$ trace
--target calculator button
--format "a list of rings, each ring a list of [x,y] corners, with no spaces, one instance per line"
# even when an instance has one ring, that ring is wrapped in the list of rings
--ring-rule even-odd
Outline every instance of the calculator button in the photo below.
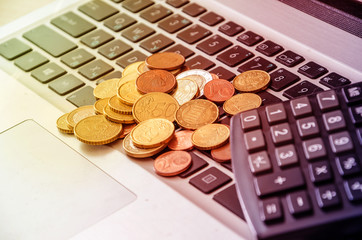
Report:
[[[298,187],[303,186],[305,183],[302,172],[301,172],[300,168],[290,168],[280,172],[272,173],[265,174],[255,178],[255,183],[256,191],[258,196],[264,196],[268,194],[276,193]]]
[[[289,144],[275,149],[275,154],[277,162],[280,167],[284,167],[292,165],[298,162],[298,156],[295,148],[293,144]]]
[[[232,180],[230,177],[215,167],[211,167],[194,177],[189,180],[189,183],[201,191],[205,193],[209,193],[224,185]]]
[[[277,61],[289,67],[293,67],[297,65],[305,60],[302,56],[293,52],[289,50],[286,51],[278,56],[277,55],[276,61]]]
[[[271,163],[269,159],[268,155],[266,151],[262,151],[252,154],[251,153],[248,157],[249,165],[252,173],[257,174],[261,172],[267,171],[271,169]]]
[[[358,177],[358,178],[351,179],[347,181],[344,182],[345,191],[346,191],[348,198],[351,201],[357,201],[362,200],[362,177]]]
[[[249,31],[246,32],[240,35],[237,39],[238,41],[243,43],[244,44],[248,46],[252,46],[262,41],[263,39],[263,37],[253,32]]]
[[[244,112],[240,114],[241,124],[242,129],[245,131],[254,130],[252,129],[260,128],[260,119],[257,110],[252,110],[250,111]]]
[[[361,172],[360,160],[359,159],[355,154],[349,154],[347,155],[341,156],[336,158],[336,163],[339,174],[343,176],[348,176]]]
[[[353,149],[353,145],[352,140],[350,134],[346,131],[342,131],[344,132],[340,132],[333,134],[332,133],[329,137],[329,141],[333,152],[335,153],[339,153],[351,150]]]
[[[352,121],[355,125],[358,125],[362,123],[362,105],[357,105],[359,106],[356,106],[349,108],[349,113],[351,117]]]
[[[244,140],[246,145],[246,149],[250,152],[251,152],[263,149],[266,147],[265,142],[263,134],[261,130],[253,130],[255,131],[248,132],[244,134]]]
[[[309,197],[306,191],[302,190],[303,191],[294,192],[287,195],[286,198],[289,211],[292,215],[298,215],[304,213],[309,212],[313,209],[312,208]]]
[[[316,194],[317,200],[319,207],[323,209],[335,206],[340,204],[340,201],[337,190],[335,186],[331,184],[323,186],[322,186],[316,189]]]
[[[323,75],[328,72],[328,70],[320,65],[312,61],[307,63],[298,69],[298,72],[310,78],[315,79]]]
[[[346,85],[350,84],[351,82],[350,80],[334,72],[333,72],[323,77],[320,81],[320,83],[330,88],[335,88]]]
[[[314,138],[314,139],[303,141],[302,144],[304,152],[305,155],[307,160],[310,160],[326,156],[326,149],[322,139],[320,138]]]
[[[279,145],[291,142],[293,138],[290,128],[288,123],[284,123],[276,125],[275,125],[270,128],[272,139],[275,145]]]
[[[304,95],[308,95],[313,94],[318,92],[323,91],[323,89],[308,81],[305,80],[288,89],[282,95],[290,99],[296,98]]]
[[[286,88],[296,82],[300,80],[300,77],[282,68],[279,68],[281,69],[275,71],[270,74],[271,83],[269,87],[275,91],[280,91]]]
[[[287,116],[283,103],[280,103],[276,104],[270,105],[265,108],[266,113],[268,122],[271,124],[272,124],[285,121],[287,120]]]
[[[320,133],[317,121],[315,117],[313,116],[309,117],[308,117],[297,120],[296,123],[299,135],[300,135],[302,139],[307,139],[305,138],[313,137],[319,134]]]
[[[316,96],[318,103],[320,109],[324,112],[328,110],[334,109],[338,107],[339,105],[338,97],[337,96],[335,91],[331,90],[329,91],[325,91],[317,94]]]
[[[329,112],[322,115],[322,120],[323,118],[324,125],[327,131],[330,132],[337,130],[342,129],[346,127],[346,123],[342,113],[340,110],[336,110],[336,111]]]
[[[226,23],[225,23],[218,28],[219,31],[227,35],[228,36],[234,36],[239,33],[243,31],[244,29],[243,27],[235,23],[235,22],[230,21]]]
[[[332,179],[332,175],[330,166],[328,162],[326,161],[318,161],[309,164],[309,171],[312,182],[317,183],[325,181],[330,180]]]
[[[308,97],[302,97],[290,101],[290,104],[293,115],[297,118],[312,114],[312,108],[309,100]]]
[[[357,102],[361,102],[362,100],[362,82],[361,82],[347,86],[343,88],[343,93],[345,100],[348,104],[352,104]]]
[[[276,197],[272,198],[270,198],[266,200],[261,201],[261,207],[260,216],[262,221],[267,222],[278,220],[282,219],[283,215],[282,208],[281,210],[280,200]]]

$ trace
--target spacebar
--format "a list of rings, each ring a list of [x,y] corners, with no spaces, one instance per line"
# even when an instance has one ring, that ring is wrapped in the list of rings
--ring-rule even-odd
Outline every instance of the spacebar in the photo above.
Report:
[[[23,37],[30,41],[48,53],[55,57],[59,57],[65,53],[68,52],[77,47],[78,46],[60,34],[55,31],[44,25],[41,25],[37,27],[25,33],[24,33]]]

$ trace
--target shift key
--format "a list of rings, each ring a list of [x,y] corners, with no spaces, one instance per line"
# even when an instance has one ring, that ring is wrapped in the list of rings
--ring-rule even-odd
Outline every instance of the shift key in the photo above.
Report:
[[[78,46],[60,34],[45,25],[41,25],[23,34],[23,37],[30,41],[54,57],[58,57],[76,48]]]

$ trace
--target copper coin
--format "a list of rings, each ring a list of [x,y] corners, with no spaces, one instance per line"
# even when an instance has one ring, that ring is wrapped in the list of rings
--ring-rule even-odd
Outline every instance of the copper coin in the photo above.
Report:
[[[215,161],[219,162],[223,162],[230,161],[231,159],[231,151],[230,144],[228,141],[228,143],[216,149],[212,149],[211,152],[212,157]]]
[[[173,176],[177,175],[181,173],[189,168],[192,162],[191,156],[188,152],[184,151],[169,151],[157,157],[154,162],[154,169],[156,173],[162,176]]]
[[[168,144],[168,146],[171,150],[180,151],[185,150],[183,151],[190,150],[194,147],[193,146],[191,138],[193,131],[187,130],[182,130],[175,133],[174,136]]]
[[[131,130],[138,124],[133,123],[135,124],[123,124],[123,131],[119,138],[123,138],[131,132]]]
[[[204,94],[207,99],[211,101],[219,103],[223,102],[227,100],[233,96],[235,92],[235,89],[233,85],[229,81],[222,79],[215,79],[205,84],[204,89]]]
[[[141,74],[136,80],[136,84],[138,91],[144,94],[152,92],[159,92],[168,93],[172,91],[176,86],[177,82],[175,76],[171,73],[167,71],[163,70],[151,70]]]
[[[210,73],[213,79],[219,79],[219,76],[217,74],[211,73]]]
[[[148,57],[147,57],[145,61],[148,68],[153,69],[173,70],[181,68],[185,62],[185,59],[183,55],[177,53],[171,52],[164,52],[160,53],[156,53]]]

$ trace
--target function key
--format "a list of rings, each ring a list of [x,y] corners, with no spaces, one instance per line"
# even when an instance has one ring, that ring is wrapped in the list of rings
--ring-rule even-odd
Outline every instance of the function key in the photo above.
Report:
[[[342,86],[347,85],[351,83],[351,81],[344,77],[334,72],[331,73],[324,77],[320,80],[320,83],[330,88],[336,88]]]
[[[128,10],[134,13],[136,13],[154,4],[154,2],[150,0],[136,0],[138,1],[132,0],[127,0],[122,3],[122,7],[123,7]]]
[[[318,158],[325,157],[326,155],[326,149],[322,139],[320,138],[313,138],[315,139],[307,140],[302,142],[303,150],[307,160],[317,159]]]
[[[200,55],[198,55],[186,61],[185,66],[189,67],[191,69],[201,69],[206,70],[211,68],[216,65],[215,64],[215,63],[204,57]]]
[[[220,66],[218,67],[217,67],[211,70],[210,73],[213,73],[217,75],[220,79],[224,79],[230,81],[236,76],[233,72],[231,72],[228,70]]]
[[[241,125],[242,129],[245,131],[253,130],[261,127],[261,124],[259,115],[257,110],[251,110],[249,111],[248,111],[240,113]]]
[[[298,161],[298,156],[295,148],[293,144],[289,144],[275,149],[275,155],[277,160],[278,166],[283,167],[289,166],[297,163]]]
[[[322,117],[324,124],[325,127],[328,132],[332,132],[333,131],[342,129],[346,127],[346,123],[342,112],[339,110],[334,110],[336,111],[329,112],[322,115]]]
[[[312,211],[312,205],[311,205],[309,197],[306,191],[302,190],[303,191],[299,191],[291,193],[286,196],[287,203],[289,211],[292,215],[297,215]]]
[[[290,88],[283,93],[283,97],[284,96],[290,99],[296,98],[305,95],[307,95],[322,91],[323,91],[323,89],[319,87],[308,81],[305,80],[301,82]]]
[[[358,178],[351,179],[347,181],[345,181],[344,186],[345,186],[345,190],[350,201],[358,201],[362,200],[362,177],[358,177]]]
[[[252,154],[251,153],[248,157],[248,160],[251,172],[255,174],[256,174],[270,170],[271,170],[272,166],[267,153],[266,151],[263,151]]]
[[[91,48],[96,48],[114,39],[114,37],[108,33],[100,29],[97,30],[92,32],[84,36],[80,39],[81,42]]]
[[[260,207],[261,206],[260,216],[262,221],[264,222],[268,222],[272,221],[281,220],[283,217],[283,213],[281,208],[280,201],[277,197],[273,197],[275,198],[270,198],[266,200],[263,200],[262,199]]]
[[[309,164],[309,171],[312,182],[317,183],[318,183],[330,180],[332,179],[332,175],[330,165],[328,161],[318,161]]]
[[[256,50],[267,56],[273,56],[278,53],[282,51],[283,49],[283,47],[278,44],[275,43],[269,40],[267,40],[256,47]]]
[[[293,67],[297,65],[305,60],[302,56],[293,52],[289,50],[286,51],[278,56],[277,55],[276,61],[277,61],[283,64],[288,67]]]
[[[113,69],[113,67],[102,61],[103,60],[98,59],[80,68],[78,72],[85,77],[90,80],[94,80],[112,71]]]
[[[183,12],[193,17],[199,16],[201,14],[207,11],[206,10],[206,9],[198,4],[196,3],[192,3],[188,5],[182,9]]]
[[[182,55],[186,58],[190,58],[189,57],[195,54],[193,51],[188,48],[187,49],[184,45],[178,44],[173,46],[172,47],[167,49],[166,51],[169,52],[174,52]]]
[[[157,34],[144,41],[140,44],[141,47],[145,49],[151,53],[155,53],[175,43],[174,42],[174,41],[167,37],[162,34]]]
[[[281,68],[282,69],[279,69],[270,74],[271,81],[270,88],[274,90],[275,91],[280,91],[291,85],[300,80],[300,77],[290,72],[285,69]]]
[[[218,28],[219,31],[229,36],[234,36],[239,33],[243,31],[244,29],[243,27],[235,23],[235,22],[230,21],[226,23],[225,23]]]
[[[354,106],[349,108],[349,111],[352,121],[355,125],[359,125],[362,124],[362,105],[357,105],[359,106]]]
[[[346,102],[349,104],[357,103],[362,101],[362,82],[361,82],[347,86],[343,88],[343,94]]]
[[[137,23],[139,24],[133,25],[134,26],[128,28],[122,32],[122,36],[133,42],[137,42],[155,33],[155,30],[149,27],[142,23]]]
[[[347,155],[341,156],[336,158],[336,163],[338,170],[339,174],[342,176],[350,176],[361,172],[360,159],[354,154],[349,154]]]
[[[13,63],[24,71],[30,71],[50,61],[39,53],[34,51],[32,51],[18,58]]]
[[[329,141],[333,152],[338,154],[343,152],[353,150],[353,144],[352,139],[349,133],[350,132],[344,131],[343,132],[339,132],[334,134],[329,135]]]
[[[211,167],[194,177],[190,179],[189,183],[201,191],[205,193],[209,193],[219,188],[232,180],[230,177],[221,171],[214,167]]]
[[[265,142],[264,138],[263,133],[262,131],[258,129],[244,134],[244,138],[245,144],[247,151],[251,152],[260,150],[264,149],[266,145]]]
[[[177,37],[187,43],[192,44],[203,39],[204,38],[210,35],[211,35],[211,31],[202,27],[201,26],[196,24],[181,32],[177,34]]]
[[[286,111],[284,107],[283,103],[277,103],[279,104],[275,104],[267,106],[265,109],[266,114],[268,122],[271,124],[273,124],[286,121],[287,120],[287,116]]]
[[[191,24],[192,22],[182,16],[178,14],[174,14],[158,23],[158,27],[170,33],[174,33]]]
[[[0,55],[9,60],[12,60],[30,51],[32,49],[21,41],[16,38],[12,38],[12,39],[0,44]]]
[[[36,69],[31,72],[31,76],[35,78],[39,81],[43,83],[47,83],[52,80],[57,78],[67,73],[66,72],[66,71],[54,63],[48,63]]]
[[[288,123],[284,123],[276,125],[275,125],[270,128],[270,131],[272,139],[275,145],[279,145],[291,142],[293,138],[291,131],[291,130]]]
[[[224,19],[222,16],[221,16],[213,12],[209,12],[205,14],[201,17],[200,16],[200,21],[210,26],[213,26],[225,20]]]
[[[95,59],[95,57],[94,56],[83,49],[80,48],[70,52],[61,57],[61,59],[60,60],[69,67],[75,69],[73,68],[78,68],[78,67]]]
[[[49,83],[48,87],[58,94],[63,96],[79,88],[84,85],[86,84],[80,80],[73,75],[69,74],[67,74]]]
[[[52,20],[51,19],[51,23],[65,32],[74,37],[78,37],[96,28],[96,26],[90,23],[72,12],[68,12]]]
[[[264,39],[261,36],[251,31],[248,31],[238,36],[237,40],[248,46],[252,46],[262,41]]]
[[[308,97],[299,97],[301,98],[294,99],[290,101],[290,104],[293,115],[297,118],[305,116],[312,114],[312,108],[309,100]]]
[[[318,204],[320,208],[324,209],[336,206],[340,204],[340,201],[337,190],[335,186],[331,184],[323,186],[322,186],[316,189],[316,195]]]
[[[118,10],[107,4],[102,1],[94,0],[96,1],[92,1],[80,6],[78,9],[79,10],[90,17],[98,21],[101,21],[119,12]]]
[[[269,72],[277,68],[276,65],[271,62],[260,57],[257,57],[240,66],[237,70],[240,72],[242,72],[250,70],[262,70],[268,72]]]
[[[166,8],[159,4],[156,5],[144,11],[140,14],[141,17],[152,23],[154,23],[172,14],[172,11]]]
[[[70,102],[77,107],[88,105],[93,105],[95,102],[96,101],[93,94],[94,89],[90,86],[87,86],[83,88],[66,98],[66,100]]]
[[[314,116],[310,116],[310,117],[303,118],[296,121],[298,132],[302,139],[305,139],[311,137],[317,136],[320,132],[316,118]]]
[[[213,55],[230,46],[232,43],[228,40],[218,35],[215,35],[205,40],[197,45],[196,48],[204,52],[209,55]]]
[[[253,57],[255,55],[249,51],[245,49],[240,46],[235,46],[217,56],[217,60],[218,60],[229,66],[233,67]]]
[[[310,78],[315,79],[323,75],[328,72],[328,70],[320,65],[312,61],[310,61],[298,69],[298,72]]]
[[[105,26],[114,31],[117,32],[121,31],[121,30],[126,28],[133,24],[135,24],[137,21],[126,14],[124,13],[118,13],[105,21],[104,24]]]
[[[166,3],[176,8],[182,7],[183,6],[188,3],[189,3],[189,0],[167,0]]]
[[[337,96],[335,92],[336,91],[331,90],[329,91],[325,91],[317,94],[316,99],[317,97],[318,104],[320,108],[323,112],[326,111],[337,108],[339,105],[338,97]]]

